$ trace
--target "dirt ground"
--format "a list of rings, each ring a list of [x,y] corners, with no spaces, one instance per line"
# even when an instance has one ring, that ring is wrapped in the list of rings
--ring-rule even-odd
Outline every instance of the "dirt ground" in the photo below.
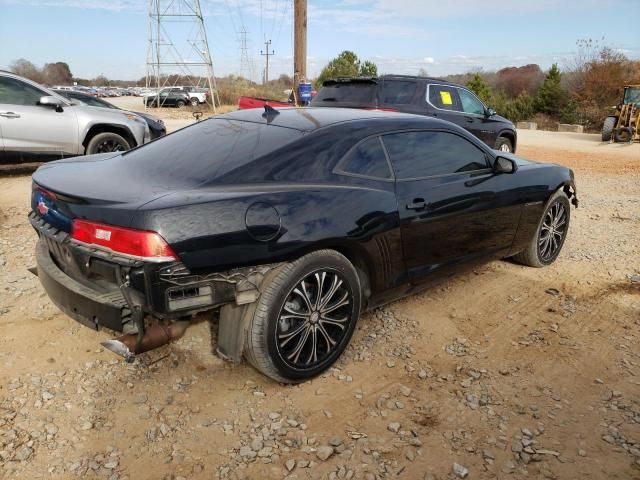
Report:
[[[563,163],[575,169],[581,207],[573,210],[570,232],[561,256],[551,268],[531,269],[505,261],[495,262],[425,293],[398,301],[364,316],[345,355],[329,373],[299,386],[283,386],[262,376],[247,365],[228,364],[212,354],[216,331],[205,318],[178,342],[126,364],[98,345],[110,333],[89,331],[58,311],[26,268],[34,264],[35,235],[27,221],[30,177],[0,178],[0,478],[228,479],[458,479],[640,479],[640,149],[600,144],[589,136],[573,137],[537,132],[522,132],[519,153],[528,158]]]

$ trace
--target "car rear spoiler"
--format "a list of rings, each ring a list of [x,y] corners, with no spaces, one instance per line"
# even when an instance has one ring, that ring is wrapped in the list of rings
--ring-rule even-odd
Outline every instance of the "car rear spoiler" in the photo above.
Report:
[[[338,84],[351,83],[376,84],[378,83],[378,77],[339,77],[337,78],[328,80],[322,83],[323,86],[329,86]]]

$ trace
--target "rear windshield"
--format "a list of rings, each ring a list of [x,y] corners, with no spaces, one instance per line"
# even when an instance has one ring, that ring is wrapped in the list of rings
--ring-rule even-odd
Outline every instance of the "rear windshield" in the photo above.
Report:
[[[356,103],[373,104],[375,101],[376,83],[346,82],[344,83],[331,84],[322,87],[313,101],[311,105],[316,105],[319,103]]]
[[[123,154],[123,159],[128,163],[127,168],[136,170],[140,173],[148,172],[146,176],[153,176],[156,172],[164,178],[169,178],[173,184],[178,184],[195,186],[212,181],[225,175],[300,138],[304,134],[299,130],[260,123],[232,120],[218,117],[206,120]]]

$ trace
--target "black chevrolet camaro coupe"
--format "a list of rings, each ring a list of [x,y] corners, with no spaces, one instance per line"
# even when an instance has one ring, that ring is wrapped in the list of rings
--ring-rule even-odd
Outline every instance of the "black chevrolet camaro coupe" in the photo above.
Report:
[[[539,267],[555,262],[568,232],[571,202],[577,204],[572,170],[557,165],[534,163],[491,149],[462,128],[446,121],[406,114],[348,109],[316,108],[274,110],[267,106],[265,111],[246,110],[210,118],[131,151],[74,158],[43,165],[33,176],[31,223],[37,231],[37,274],[50,297],[68,316],[93,329],[104,327],[122,334],[102,344],[129,359],[180,337],[199,312],[212,311],[219,320],[218,354],[238,362],[244,357],[262,373],[285,383],[302,381],[327,369],[346,348],[361,312],[428,287],[435,281],[482,262],[511,257],[523,264]]]

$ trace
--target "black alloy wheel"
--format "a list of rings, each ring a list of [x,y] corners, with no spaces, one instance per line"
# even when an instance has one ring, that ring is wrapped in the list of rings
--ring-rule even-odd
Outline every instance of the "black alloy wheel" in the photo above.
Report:
[[[325,269],[312,272],[304,278],[289,292],[281,309],[277,324],[276,335],[277,348],[281,361],[290,368],[304,370],[313,368],[323,363],[335,350],[337,346],[342,344],[352,318],[354,305],[352,292],[349,285],[338,271]]]
[[[104,132],[98,134],[91,138],[85,151],[86,155],[105,153],[128,151],[131,147],[130,143],[122,136],[113,132]]]
[[[570,202],[563,190],[557,190],[549,199],[546,204],[538,223],[537,229],[525,249],[512,257],[518,263],[532,267],[539,268],[547,266],[553,263],[558,257],[563,246],[568,233],[570,221]]]
[[[261,295],[257,302],[246,309],[248,326],[245,339],[244,356],[260,372],[278,381],[286,383],[296,383],[310,379],[326,370],[338,359],[348,344],[360,315],[362,296],[360,277],[355,267],[345,256],[334,250],[325,249],[309,253],[291,262],[285,263],[269,272],[261,284]]]
[[[564,204],[559,201],[555,201],[548,209],[545,214],[539,233],[538,240],[538,253],[542,262],[547,263],[553,261],[558,254],[564,242],[566,235],[568,223],[567,211]]]
[[[110,139],[106,139],[97,145],[95,153],[107,153],[112,152],[125,151],[129,149],[119,141],[115,139],[111,138]]]

